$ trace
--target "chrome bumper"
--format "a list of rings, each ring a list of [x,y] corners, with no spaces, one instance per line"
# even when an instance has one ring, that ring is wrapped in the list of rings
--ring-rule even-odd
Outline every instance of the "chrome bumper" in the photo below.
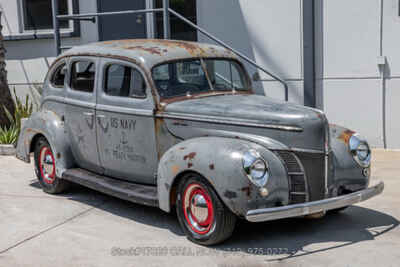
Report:
[[[364,201],[382,193],[384,186],[384,182],[380,182],[364,190],[349,194],[337,197],[311,202],[280,207],[252,210],[248,211],[246,215],[246,219],[251,222],[259,222],[268,221],[286,218],[302,216],[312,214],[348,206]]]

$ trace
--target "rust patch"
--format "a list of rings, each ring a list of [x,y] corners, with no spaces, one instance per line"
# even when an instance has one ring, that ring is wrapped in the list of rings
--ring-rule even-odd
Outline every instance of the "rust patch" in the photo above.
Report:
[[[122,48],[129,50],[140,50],[151,54],[156,55],[162,56],[165,51],[166,50],[159,49],[161,48],[155,46],[153,47],[146,47],[139,45],[137,46],[125,46]]]
[[[193,160],[195,157],[197,153],[196,152],[192,152],[187,155],[185,155],[183,159],[186,160]]]
[[[186,50],[190,55],[195,56],[205,56],[209,55],[222,56],[228,56],[233,57],[234,55],[231,51],[226,49],[219,51],[213,47],[206,47],[208,46],[203,47],[197,43],[191,42],[174,40],[154,39],[132,39],[130,40],[118,40],[101,42],[103,43],[101,44],[110,45],[117,48],[120,47],[124,49],[130,49],[130,47],[136,44],[139,46],[145,44],[151,44],[162,50],[165,54],[169,52],[168,48],[172,49],[181,48]],[[156,46],[163,46],[159,47]]]
[[[210,170],[214,170],[215,168],[214,164],[210,164],[209,166]]]
[[[193,163],[189,162],[188,164],[188,168],[191,168],[193,165]]]
[[[249,186],[245,187],[244,186],[241,190],[241,191],[246,193],[247,197],[250,197],[251,193],[251,187]]]
[[[167,98],[161,98],[160,100],[162,104],[166,105],[174,102],[192,99],[196,99],[199,98],[216,96],[221,95],[249,95],[253,93],[250,91],[237,91],[233,94],[232,90],[219,90],[218,92],[216,91],[212,91],[196,93],[188,96],[184,95],[185,96],[179,96]]]
[[[341,135],[337,138],[342,141],[346,144],[348,144],[351,137],[351,136],[355,134],[355,132],[350,130],[346,130],[341,133]]]
[[[237,198],[237,193],[232,191],[225,191],[224,196],[229,199]]]
[[[179,172],[180,169],[178,165],[173,165],[171,168],[171,170],[174,176],[175,175]]]

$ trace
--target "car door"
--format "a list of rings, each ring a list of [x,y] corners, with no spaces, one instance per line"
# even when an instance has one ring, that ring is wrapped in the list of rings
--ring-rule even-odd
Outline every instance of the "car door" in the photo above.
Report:
[[[99,84],[97,100],[96,114],[97,118],[97,134],[100,159],[106,175],[113,177],[140,183],[151,184],[155,184],[155,176],[157,169],[157,154],[155,138],[155,129],[153,112],[154,108],[154,104],[152,96],[141,69],[135,65],[124,61],[103,58],[101,61],[101,84]]]
[[[96,95],[96,84],[97,68],[99,63],[99,59],[94,57],[74,57],[69,60],[69,78],[67,82],[66,99],[66,106],[65,123],[68,134],[72,152],[77,165],[82,168],[98,173],[102,173],[102,168],[100,164],[97,146],[97,139],[95,117]]]

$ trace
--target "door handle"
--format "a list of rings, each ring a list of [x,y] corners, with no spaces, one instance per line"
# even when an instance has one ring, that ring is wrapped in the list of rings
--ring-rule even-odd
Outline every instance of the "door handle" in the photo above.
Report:
[[[94,116],[94,113],[90,112],[83,112],[83,115],[91,117]]]
[[[97,118],[101,119],[105,119],[107,117],[104,115],[96,115]]]

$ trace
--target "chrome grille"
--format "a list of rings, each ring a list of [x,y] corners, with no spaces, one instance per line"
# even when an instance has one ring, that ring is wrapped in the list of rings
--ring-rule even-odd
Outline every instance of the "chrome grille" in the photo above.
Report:
[[[276,153],[283,161],[287,170],[288,175],[289,179],[289,196],[290,204],[295,204],[307,202],[309,198],[307,184],[306,175],[303,168],[301,163],[297,156],[293,153],[289,151],[276,151]]]

